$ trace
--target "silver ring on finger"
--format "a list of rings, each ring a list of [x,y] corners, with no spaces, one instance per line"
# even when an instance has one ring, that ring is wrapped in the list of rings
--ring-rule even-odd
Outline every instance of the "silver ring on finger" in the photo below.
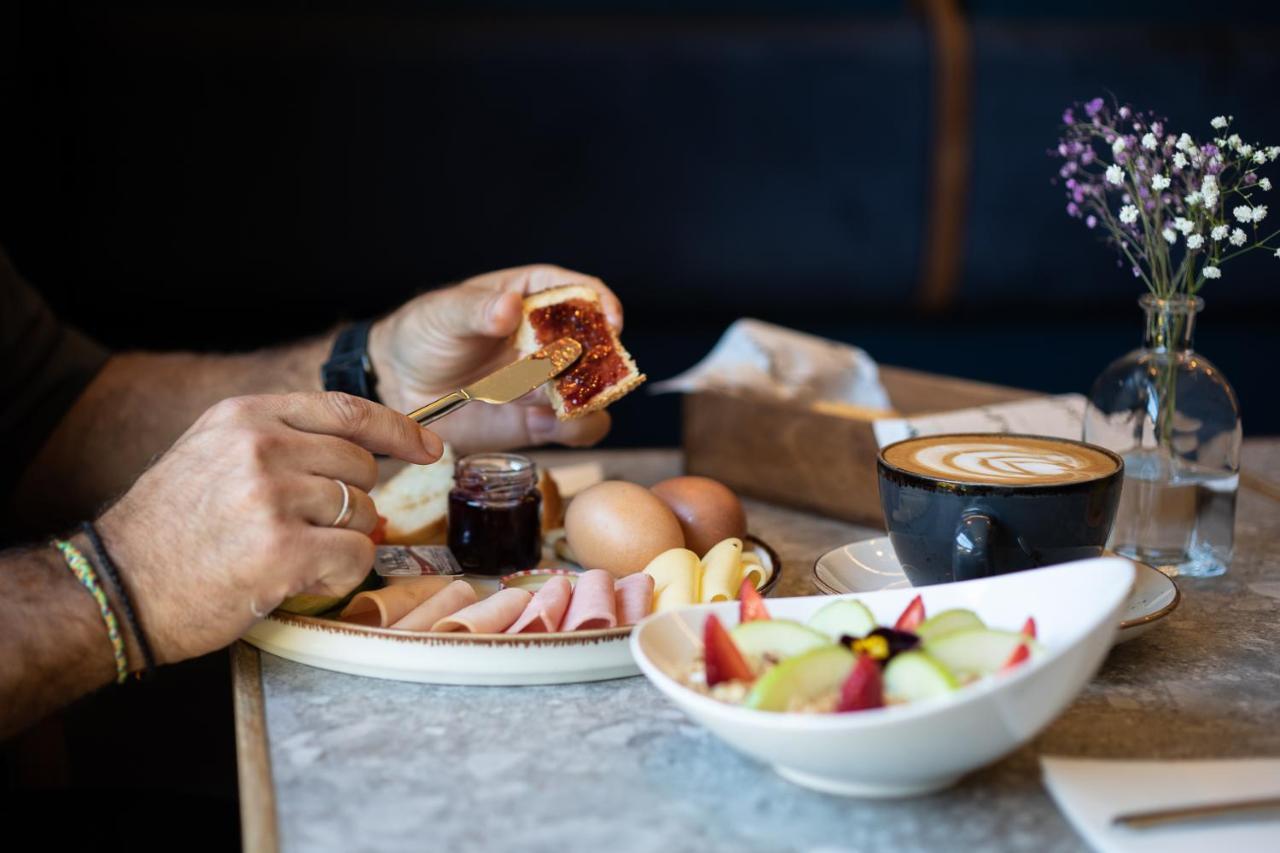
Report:
[[[354,504],[351,499],[350,488],[346,483],[334,478],[334,482],[338,484],[342,492],[342,505],[337,516],[330,526],[336,528],[345,528],[351,520],[354,514]]]

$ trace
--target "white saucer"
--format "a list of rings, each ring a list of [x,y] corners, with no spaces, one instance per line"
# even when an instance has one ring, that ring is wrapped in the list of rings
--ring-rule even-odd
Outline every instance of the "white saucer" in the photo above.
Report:
[[[813,572],[815,586],[824,594],[868,593],[884,589],[909,588],[910,583],[905,576],[888,537],[882,536],[851,543],[828,552],[817,559]],[[1116,644],[1137,638],[1175,610],[1180,601],[1180,592],[1172,580],[1154,568],[1144,563],[1134,561],[1136,568],[1134,586],[1123,610],[1121,623],[1115,640]]]

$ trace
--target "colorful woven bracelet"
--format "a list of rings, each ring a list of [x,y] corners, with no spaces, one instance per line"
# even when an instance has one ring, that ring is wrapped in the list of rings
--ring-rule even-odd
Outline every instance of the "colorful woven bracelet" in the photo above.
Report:
[[[128,676],[128,664],[124,640],[121,636],[116,617],[100,585],[96,574],[91,564],[77,548],[67,541],[54,538],[53,544],[61,553],[75,577],[90,593],[97,603],[113,648],[118,683],[124,683]]]

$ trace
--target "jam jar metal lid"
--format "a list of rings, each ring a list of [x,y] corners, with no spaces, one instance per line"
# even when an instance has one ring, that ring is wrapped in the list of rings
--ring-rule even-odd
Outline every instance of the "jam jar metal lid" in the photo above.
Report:
[[[455,488],[471,496],[496,504],[518,501],[537,485],[537,468],[535,463],[526,456],[510,453],[480,453],[466,456],[457,463],[455,471]]]

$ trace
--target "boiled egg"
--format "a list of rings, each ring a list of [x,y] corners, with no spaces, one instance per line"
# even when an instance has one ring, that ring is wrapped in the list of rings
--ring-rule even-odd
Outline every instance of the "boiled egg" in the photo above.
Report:
[[[728,487],[713,479],[699,476],[681,476],[662,481],[650,489],[668,506],[678,519],[688,548],[699,554],[705,554],[718,543],[731,538],[741,539],[746,533],[746,517],[741,501]]]
[[[579,563],[588,569],[603,569],[618,577],[641,571],[657,556],[668,550],[685,547],[684,537],[679,520],[666,503],[644,487],[623,481],[606,481],[581,492],[572,501],[565,516],[565,533],[570,548]]]

